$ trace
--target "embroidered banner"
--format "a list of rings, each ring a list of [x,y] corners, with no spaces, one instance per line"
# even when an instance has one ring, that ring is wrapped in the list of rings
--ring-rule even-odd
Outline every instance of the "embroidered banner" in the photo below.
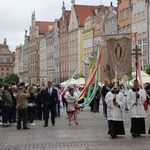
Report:
[[[117,78],[120,79],[123,77],[121,76],[127,75],[130,79],[132,76],[132,34],[120,34],[116,35],[106,35],[106,43],[108,55],[109,61],[108,60],[109,66],[108,66],[110,69],[109,75],[111,79],[114,79],[115,77],[115,66],[117,66]]]

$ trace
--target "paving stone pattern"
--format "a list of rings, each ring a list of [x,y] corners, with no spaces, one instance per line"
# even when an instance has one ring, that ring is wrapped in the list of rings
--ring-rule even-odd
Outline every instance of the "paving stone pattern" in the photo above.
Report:
[[[73,119],[71,127],[68,124],[68,120],[66,114],[65,108],[61,108],[61,117],[56,119],[56,125],[52,126],[49,122],[49,126],[47,128],[43,128],[43,121],[35,120],[36,126],[31,126],[31,130],[16,130],[16,124],[10,125],[12,126],[8,128],[4,128],[0,127],[0,150],[150,150],[150,135],[146,134],[139,138],[132,138],[130,131],[130,113],[124,113],[124,120],[126,135],[122,136],[119,136],[115,139],[111,139],[107,132],[107,120],[103,116],[102,110],[102,106],[100,106],[100,113],[94,113],[90,112],[90,108],[87,106],[83,111],[79,112],[78,117],[79,124],[77,126]],[[146,129],[147,133],[150,123],[150,119],[148,116],[146,119]]]

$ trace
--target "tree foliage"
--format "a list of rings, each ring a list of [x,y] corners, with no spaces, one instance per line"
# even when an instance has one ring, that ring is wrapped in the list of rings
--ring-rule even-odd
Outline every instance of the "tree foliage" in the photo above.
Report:
[[[146,69],[146,73],[150,75],[150,64]]]
[[[82,74],[77,74],[73,77],[75,78],[73,79],[84,78],[84,75]]]
[[[11,84],[12,82],[16,82],[17,85],[19,83],[19,79],[18,75],[13,73],[14,74],[10,74],[6,76],[3,80],[3,84],[6,83]]]

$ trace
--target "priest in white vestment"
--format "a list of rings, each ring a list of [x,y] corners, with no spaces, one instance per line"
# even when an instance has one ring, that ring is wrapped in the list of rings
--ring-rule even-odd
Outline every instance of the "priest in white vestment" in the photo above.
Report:
[[[143,104],[146,99],[146,96],[143,90],[139,88],[139,82],[138,80],[134,80],[133,87],[133,88],[129,90],[127,97],[128,105],[129,110],[130,108],[131,114],[131,128],[130,132],[134,138],[137,137],[141,136],[141,134],[145,134],[145,120],[146,114],[144,109],[144,105]]]
[[[116,85],[116,88],[114,83],[112,90],[107,93],[105,99],[105,101],[107,105],[107,112],[108,128],[108,133],[112,138],[116,138],[118,134],[119,135],[124,135],[125,133],[123,120],[123,116],[122,113],[125,109],[125,100],[124,96],[119,90],[119,85]]]

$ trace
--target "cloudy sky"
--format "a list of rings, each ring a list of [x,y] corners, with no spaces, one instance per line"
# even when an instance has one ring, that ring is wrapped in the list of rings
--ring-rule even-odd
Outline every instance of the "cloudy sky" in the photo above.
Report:
[[[29,28],[31,24],[31,15],[33,11],[35,11],[36,17],[36,21],[54,21],[55,19],[59,19],[61,16],[61,11],[63,0],[0,0],[0,44],[2,44],[5,38],[7,39],[7,43],[11,51],[15,51],[16,46],[24,43],[24,31],[26,28],[29,32]],[[114,6],[118,5],[117,4],[117,0],[76,0],[76,4],[91,5],[107,5],[109,6],[111,1],[112,1]],[[71,9],[71,0],[64,0],[67,11]]]

